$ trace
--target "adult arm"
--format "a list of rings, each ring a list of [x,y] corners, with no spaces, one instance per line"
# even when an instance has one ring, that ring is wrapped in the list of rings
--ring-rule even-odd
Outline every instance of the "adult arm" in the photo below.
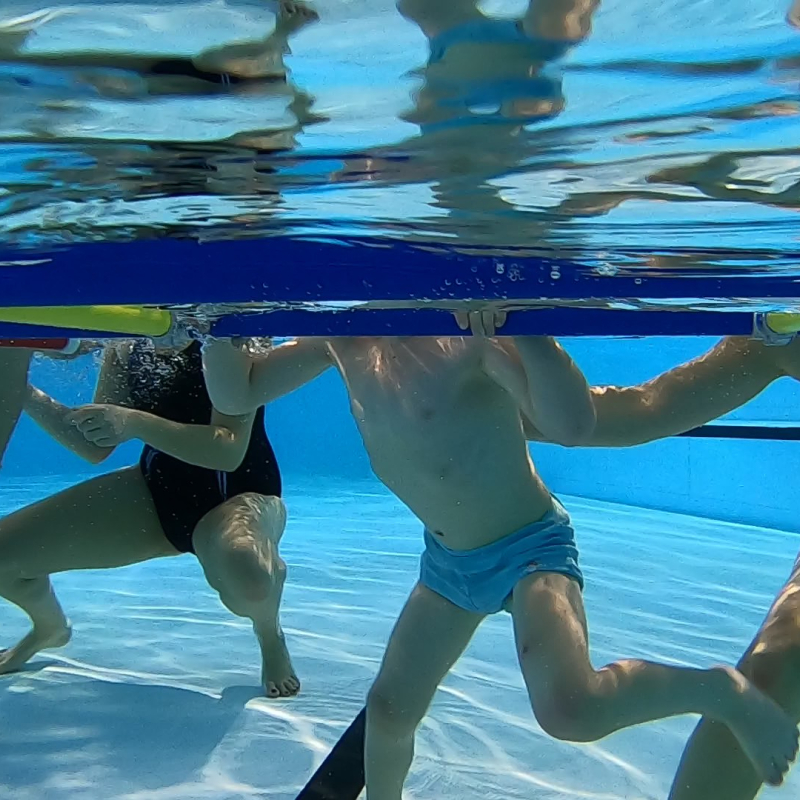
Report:
[[[727,337],[706,353],[674,368],[641,385],[630,387],[605,386],[592,388],[591,395],[596,412],[597,421],[591,436],[580,444],[584,446],[607,447],[622,447],[633,446],[680,434],[716,419],[748,402],[784,373],[777,365],[771,350],[760,343],[743,337]],[[533,419],[522,417],[526,436],[533,441],[550,441],[549,437]]]
[[[114,447],[102,447],[87,440],[69,416],[74,410],[71,406],[65,405],[34,386],[28,386],[24,408],[30,417],[53,438],[76,455],[93,464],[98,464],[110,456]],[[119,350],[114,346],[108,346],[104,353],[94,395],[94,403],[103,403],[123,402],[126,397],[124,389],[126,382],[124,373],[125,349]],[[125,348],[126,344],[121,344],[119,348]]]
[[[0,467],[6,449],[24,406],[27,390],[27,381],[28,369],[32,351],[27,349],[19,348],[0,348]]]

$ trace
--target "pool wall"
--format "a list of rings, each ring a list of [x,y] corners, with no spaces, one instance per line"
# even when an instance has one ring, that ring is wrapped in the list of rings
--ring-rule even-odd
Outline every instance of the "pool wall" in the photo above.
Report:
[[[548,485],[555,492],[790,530],[800,531],[796,506],[796,482],[800,464],[800,442],[717,440],[678,438],[629,449],[568,449],[546,445],[533,445],[533,456]],[[269,429],[285,475],[291,481],[291,475],[337,475],[354,479],[367,478],[371,475],[339,378],[332,371],[298,392],[272,405],[268,413]],[[644,340],[565,340],[565,344],[593,383],[636,384],[705,351],[714,339],[648,339]],[[57,445],[25,418],[8,454],[4,470],[8,476],[96,472]],[[41,360],[34,366],[32,381],[67,403],[89,402],[95,367],[88,358],[72,365]],[[800,388],[794,381],[781,380],[747,406],[732,414],[731,418],[765,421],[800,421]],[[102,469],[133,462],[139,449],[132,443],[121,449]]]

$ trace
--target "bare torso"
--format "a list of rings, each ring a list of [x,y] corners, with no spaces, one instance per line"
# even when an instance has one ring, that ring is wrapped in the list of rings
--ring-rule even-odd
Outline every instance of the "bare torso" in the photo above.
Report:
[[[422,522],[448,546],[457,549],[472,549],[493,542],[544,516],[551,507],[551,496],[534,471],[522,432],[518,407],[512,398],[483,371],[476,339],[335,339],[329,343],[330,352],[348,388],[352,410],[376,476],[403,501]]]

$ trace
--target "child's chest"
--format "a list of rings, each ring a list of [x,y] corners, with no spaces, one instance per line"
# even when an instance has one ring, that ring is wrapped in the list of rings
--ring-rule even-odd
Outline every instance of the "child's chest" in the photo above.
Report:
[[[366,348],[350,353],[340,360],[340,369],[347,385],[354,414],[359,424],[376,425],[410,437],[429,426],[438,425],[458,414],[459,409],[470,400],[470,392],[479,381],[479,362],[473,347],[458,340],[441,343],[435,340],[409,341],[381,348]]]

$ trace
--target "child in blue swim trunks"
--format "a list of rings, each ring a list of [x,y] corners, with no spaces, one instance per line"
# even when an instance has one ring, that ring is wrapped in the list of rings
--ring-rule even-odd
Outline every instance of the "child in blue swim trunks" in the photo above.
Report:
[[[547,67],[562,58],[589,34],[592,16],[600,0],[537,0],[530,2],[524,14],[518,18],[496,18],[483,13],[475,0],[451,0],[436,2],[425,0],[399,0],[398,8],[402,15],[416,24],[429,41],[429,59],[420,74],[425,79],[415,95],[415,109],[403,117],[408,121],[419,124],[423,135],[466,125],[492,125],[504,131],[556,117],[565,108],[560,75]]]
[[[347,385],[353,414],[377,477],[401,499],[424,524],[426,541],[420,578],[397,622],[367,703],[366,774],[368,800],[399,800],[413,754],[415,733],[439,685],[486,616],[507,607],[513,618],[517,652],[534,713],[545,731],[563,740],[594,741],[622,728],[673,715],[696,712],[727,724],[764,780],[778,785],[796,753],[798,731],[787,715],[733,668],[687,669],[636,660],[619,661],[596,670],[590,660],[577,551],[568,515],[551,495],[533,467],[522,430],[519,409],[548,440],[574,446],[590,439],[596,418],[587,380],[562,347],[551,337],[496,338],[493,333],[503,317],[486,311],[458,317],[474,336],[443,338],[348,338],[295,341],[256,358],[225,341],[208,342],[204,356],[207,384],[214,404],[227,414],[242,414],[295,389],[334,365]]]

